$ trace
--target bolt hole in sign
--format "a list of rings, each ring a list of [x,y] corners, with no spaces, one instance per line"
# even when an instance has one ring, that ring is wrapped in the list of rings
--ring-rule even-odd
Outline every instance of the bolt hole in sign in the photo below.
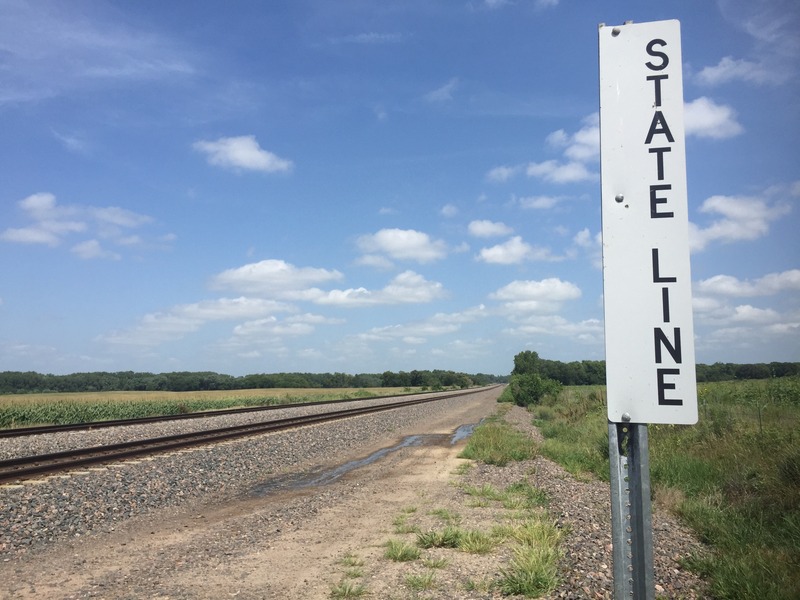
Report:
[[[682,68],[679,21],[667,21],[599,27],[601,174],[604,299],[608,418],[612,422],[691,424],[698,422],[690,266],[683,111]]]

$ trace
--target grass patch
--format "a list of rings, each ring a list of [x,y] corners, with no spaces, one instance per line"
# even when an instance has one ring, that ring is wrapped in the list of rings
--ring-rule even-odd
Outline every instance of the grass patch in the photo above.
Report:
[[[418,531],[418,527],[409,523],[408,521],[409,515],[407,514],[401,514],[393,520],[394,533],[399,534],[415,533]]]
[[[480,487],[472,486],[465,486],[464,491],[467,495],[489,501],[498,501],[504,499],[504,494],[489,484],[484,484]]]
[[[430,511],[429,515],[430,514],[439,518],[444,522],[448,524],[457,525],[461,522],[461,516],[457,513],[451,511],[447,509],[435,509]]]
[[[459,540],[458,549],[464,552],[475,554],[486,554],[492,551],[498,542],[491,536],[483,532],[476,530],[470,530],[462,533]]]
[[[472,502],[472,506],[487,507],[493,502],[500,502],[504,508],[511,510],[527,510],[547,505],[547,496],[545,492],[525,482],[519,482],[509,486],[503,491],[498,490],[489,484],[485,484],[479,487],[473,486],[464,486],[464,492],[476,499]]]
[[[464,584],[465,591],[473,592],[471,591],[487,593],[491,591],[494,585],[493,581],[489,578],[484,578],[479,580],[468,579]]]
[[[512,498],[521,498],[524,504],[523,508],[546,507],[548,503],[548,498],[546,492],[534,486],[527,482],[518,482],[506,487],[506,493]]]
[[[473,467],[473,463],[469,462],[464,462],[460,464],[453,472],[454,475],[461,476],[466,474]]]
[[[458,527],[448,526],[441,530],[431,530],[418,533],[416,543],[418,547],[427,549],[432,548],[455,548],[459,547],[462,535],[462,531]]]
[[[526,597],[538,597],[552,591],[558,583],[557,570],[557,564],[560,557],[560,553],[557,548],[546,546],[533,546],[523,545],[515,548],[513,557],[508,568],[500,569],[500,578],[497,584],[500,590],[506,595],[522,595]]]
[[[367,591],[366,587],[362,584],[360,584],[346,580],[332,586],[330,594],[331,598],[337,599],[358,598],[366,595]]]
[[[415,560],[420,557],[420,549],[412,544],[409,544],[400,540],[391,539],[385,544],[386,548],[384,553],[384,557],[390,560],[401,562],[407,562]]]
[[[481,461],[485,463],[504,467],[508,462],[526,460],[533,458],[537,451],[536,443],[528,436],[517,430],[507,423],[499,420],[489,420],[475,428],[460,456],[458,457]]]
[[[346,553],[342,559],[340,559],[339,563],[347,567],[360,567],[364,566],[364,560],[358,556],[352,553]]]
[[[425,573],[419,574],[411,574],[406,576],[405,581],[405,585],[410,589],[417,592],[421,591],[425,591],[433,588],[435,584],[435,572],[431,571],[426,571]]]
[[[364,577],[364,572],[362,568],[358,567],[354,567],[346,570],[343,577],[350,579],[356,579]]]
[[[448,559],[443,557],[430,557],[422,559],[422,565],[429,569],[444,569],[449,563]]]

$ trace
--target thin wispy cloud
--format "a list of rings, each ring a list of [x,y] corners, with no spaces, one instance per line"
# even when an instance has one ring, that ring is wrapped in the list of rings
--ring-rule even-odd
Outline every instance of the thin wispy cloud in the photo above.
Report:
[[[117,206],[92,206],[73,204],[59,204],[54,194],[44,192],[30,195],[16,203],[27,224],[21,227],[9,227],[0,234],[0,240],[11,243],[48,246],[55,248],[70,240],[74,242],[71,251],[78,257],[84,259],[121,259],[120,253],[107,248],[102,244],[111,244],[116,247],[146,247],[149,243],[140,236],[130,233],[153,223],[154,218]],[[175,239],[160,237],[159,244],[169,243]],[[75,240],[86,237],[90,239]]]
[[[169,83],[173,80],[192,76],[196,73],[191,54],[178,46],[174,41],[152,29],[140,29],[97,14],[88,17],[60,3],[40,3],[6,2],[0,8],[0,49],[3,55],[4,68],[0,70],[0,104],[36,101],[74,92],[86,86],[135,85],[151,82]]]
[[[428,102],[433,103],[444,103],[453,100],[453,96],[460,84],[459,79],[456,77],[450,79],[447,83],[436,89],[424,95],[424,99]]]
[[[338,37],[330,38],[331,44],[362,44],[366,45],[389,44],[396,44],[404,41],[408,36],[404,34],[396,32],[361,32],[363,33],[351,34]]]

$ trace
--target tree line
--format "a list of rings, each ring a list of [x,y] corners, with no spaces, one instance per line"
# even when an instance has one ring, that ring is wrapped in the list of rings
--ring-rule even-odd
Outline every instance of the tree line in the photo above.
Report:
[[[605,385],[605,361],[582,361],[564,362],[540,358],[536,352],[524,351],[515,356],[512,374],[536,373],[545,378],[557,381],[563,385]],[[697,381],[701,383],[718,381],[764,379],[796,376],[800,375],[800,362],[780,362],[745,364],[724,363],[718,362],[710,365],[704,364],[696,364]]]
[[[94,372],[57,375],[15,371],[0,372],[0,394],[50,392],[145,391],[186,391],[291,388],[362,388],[385,387],[424,387],[435,389],[510,382],[510,375],[501,376],[482,373],[470,374],[446,370],[414,370],[395,372],[350,374],[344,373],[307,373],[295,372],[234,376],[212,372],[181,372],[157,373],[125,371],[121,372]],[[551,380],[564,385],[605,385],[605,361],[586,361],[564,362],[540,358],[536,352],[524,351],[515,356],[512,375],[535,373],[545,380]],[[794,376],[800,376],[800,362],[782,362],[739,364],[718,362],[710,365],[702,364],[696,365],[698,382],[707,382]]]
[[[295,372],[234,376],[212,372],[181,372],[157,373],[125,371],[121,372],[90,372],[59,375],[14,371],[0,372],[0,394],[59,392],[161,391],[190,391],[289,388],[363,388],[386,387],[427,387],[431,389],[442,389],[446,387],[466,387],[504,382],[507,378],[482,373],[472,374],[442,370],[415,370],[410,372],[387,372],[374,374],[320,373],[305,373]]]

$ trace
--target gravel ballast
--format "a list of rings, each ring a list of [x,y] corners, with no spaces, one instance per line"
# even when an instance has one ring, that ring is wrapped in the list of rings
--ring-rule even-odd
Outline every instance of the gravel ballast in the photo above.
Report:
[[[259,436],[81,471],[16,485],[0,486],[0,558],[7,558],[62,539],[80,537],[93,530],[111,531],[118,522],[162,508],[209,496],[224,498],[241,493],[272,475],[284,473],[341,454],[342,449],[361,446],[385,438],[391,432],[425,420],[458,404],[461,400],[454,398],[339,421]],[[68,432],[55,435],[3,440],[9,455],[27,455],[171,434],[179,432],[239,424],[259,418],[252,412],[243,415],[112,428],[79,433]],[[328,407],[314,406],[273,411],[261,420],[324,412]],[[373,400],[346,404],[348,408],[382,402]]]
[[[565,534],[559,571],[560,585],[545,598],[612,598],[609,483],[577,479],[543,456],[499,467],[478,463],[459,476],[450,464],[451,478],[404,488],[407,498],[398,500],[398,475],[421,468],[418,446],[400,447],[375,463],[333,483],[298,492],[288,489],[269,505],[253,495],[261,484],[285,481],[288,475],[330,465],[346,452],[362,457],[375,449],[394,444],[410,433],[437,432],[436,440],[449,428],[430,429],[431,422],[451,422],[465,401],[454,399],[193,450],[65,478],[51,478],[39,484],[0,488],[0,580],[0,593],[14,591],[14,598],[205,599],[225,597],[250,598],[329,598],[329,584],[339,577],[342,546],[366,558],[365,582],[375,598],[411,598],[398,592],[413,565],[402,566],[383,560],[381,544],[391,533],[393,519],[410,503],[420,504],[419,518],[429,518],[426,505],[469,516],[468,503],[462,485],[505,487],[523,480],[547,492],[549,513]],[[704,549],[671,514],[654,514],[655,590],[659,598],[708,598],[703,582],[681,567],[681,559]],[[454,552],[447,567],[437,574],[438,587],[418,596],[433,600],[502,598],[497,589],[467,592],[462,582],[482,570],[491,579],[506,565],[508,555],[477,556]],[[496,410],[496,391],[479,395],[479,405],[457,424],[473,423]],[[523,432],[540,437],[527,412],[515,406],[503,417]],[[358,506],[374,506],[378,521],[366,526],[353,511]],[[71,582],[69,594],[47,581],[60,577],[67,583],[79,573],[81,582]],[[121,568],[114,557],[135,550],[133,564]],[[288,572],[280,576],[275,553],[288,561]],[[196,536],[170,538],[178,532],[197,529]],[[179,517],[175,525],[157,526],[173,516]],[[246,585],[260,573],[259,586]],[[39,577],[39,567],[46,567],[47,577]],[[451,447],[446,435],[437,443]],[[386,581],[400,582],[393,588],[385,588]],[[310,576],[312,564],[322,566]]]

